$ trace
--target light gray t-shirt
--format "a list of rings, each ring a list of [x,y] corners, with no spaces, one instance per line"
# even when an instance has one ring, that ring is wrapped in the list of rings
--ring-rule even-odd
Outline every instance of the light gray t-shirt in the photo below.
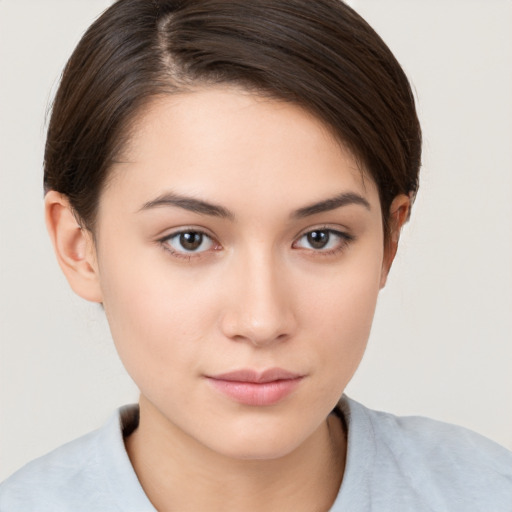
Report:
[[[512,452],[466,429],[419,417],[400,417],[368,409],[344,396],[338,406],[348,427],[348,448],[345,472],[340,492],[330,512],[478,512],[512,512]],[[123,437],[135,429],[138,413],[136,406],[129,406],[119,410],[102,428],[67,444],[27,465],[0,485],[0,512],[156,512],[142,489],[125,450]]]

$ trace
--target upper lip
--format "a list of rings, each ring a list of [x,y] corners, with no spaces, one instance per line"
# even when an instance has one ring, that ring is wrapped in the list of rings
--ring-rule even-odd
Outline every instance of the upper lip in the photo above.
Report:
[[[209,376],[209,378],[220,380],[237,382],[260,383],[262,384],[282,380],[289,380],[301,378],[303,375],[285,370],[280,368],[272,368],[261,371],[250,369],[242,369]]]

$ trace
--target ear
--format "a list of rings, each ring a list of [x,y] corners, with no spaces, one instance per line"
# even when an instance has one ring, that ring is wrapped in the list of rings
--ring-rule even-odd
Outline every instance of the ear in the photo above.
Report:
[[[389,228],[388,238],[385,244],[383,263],[382,267],[380,288],[385,286],[390,269],[396,255],[401,230],[409,215],[411,204],[411,199],[406,195],[402,194],[395,197],[390,207],[389,216]]]
[[[47,228],[53,245],[58,262],[73,291],[83,298],[93,302],[102,302],[102,298],[94,244],[91,232],[80,226],[69,203],[67,197],[55,191],[49,191],[45,197],[45,215]]]

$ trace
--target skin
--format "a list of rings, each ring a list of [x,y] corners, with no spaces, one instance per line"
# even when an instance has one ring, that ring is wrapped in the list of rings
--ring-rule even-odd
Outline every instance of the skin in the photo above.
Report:
[[[385,282],[409,206],[407,196],[397,196],[390,212],[392,231],[390,242],[385,247],[378,191],[372,179],[362,174],[351,154],[333,138],[323,124],[297,106],[262,98],[233,88],[219,87],[156,99],[135,122],[132,137],[101,195],[94,240],[88,230],[79,228],[65,197],[53,191],[46,195],[47,224],[60,263],[73,289],[84,298],[103,303],[119,356],[140,390],[141,425],[126,441],[127,450],[144,490],[158,510],[308,510],[328,510],[337,494],[343,473],[346,441],[341,423],[331,412],[361,360],[367,343],[378,294]],[[259,371],[278,367],[302,376],[296,390],[273,405],[240,404],[212,387],[209,376],[247,368]],[[191,252],[180,245],[179,231],[204,233],[201,245]],[[192,211],[190,198],[218,206],[222,211]],[[314,230],[330,240],[324,248],[311,244]],[[327,209],[325,201],[344,194],[345,204]],[[324,202],[324,212],[306,208]]]

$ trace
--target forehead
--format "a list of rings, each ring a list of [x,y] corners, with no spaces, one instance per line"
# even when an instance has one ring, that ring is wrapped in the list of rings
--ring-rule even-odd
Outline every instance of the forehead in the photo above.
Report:
[[[296,105],[255,95],[236,88],[219,87],[198,90],[193,92],[160,97],[149,104],[141,113],[132,127],[129,141],[119,161],[113,166],[109,189],[147,200],[168,190],[190,195],[199,195],[233,207],[245,207],[253,203],[278,204],[283,206],[292,201],[299,204],[348,191],[356,192],[366,197],[370,203],[378,202],[378,195],[373,180],[361,170],[350,152],[333,137],[329,129],[315,117]]]

